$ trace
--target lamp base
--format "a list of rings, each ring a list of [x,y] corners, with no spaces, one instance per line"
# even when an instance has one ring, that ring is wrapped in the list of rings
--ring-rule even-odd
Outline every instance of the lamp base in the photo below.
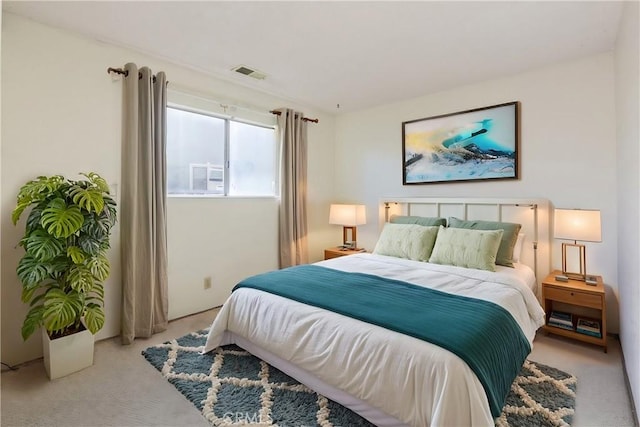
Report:
[[[581,244],[573,243],[574,244],[566,243],[562,243],[562,274],[572,280],[585,281],[586,277],[586,263],[585,246]],[[579,272],[571,272],[567,271],[567,248],[574,248],[578,250],[579,254]]]
[[[356,226],[343,226],[343,247],[347,249],[356,249],[356,237],[357,235]],[[348,231],[352,232],[351,233],[351,240],[348,240]]]
[[[597,286],[597,280],[595,277],[587,276],[585,279],[585,283],[588,285],[595,286]]]
[[[585,281],[586,275],[581,274],[577,273],[574,273],[563,271],[563,275],[567,277],[568,279],[573,280],[581,281]]]
[[[338,247],[342,250],[362,251],[364,251],[364,248],[358,248],[356,242],[354,241],[346,241],[348,242],[344,242],[344,244]]]

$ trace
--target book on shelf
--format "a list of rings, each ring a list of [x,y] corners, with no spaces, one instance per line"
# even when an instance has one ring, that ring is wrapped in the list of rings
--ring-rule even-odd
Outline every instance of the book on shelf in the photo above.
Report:
[[[600,338],[602,335],[599,321],[592,319],[582,318],[578,318],[576,329],[577,332],[596,337]]]
[[[552,311],[549,318],[548,323],[554,326],[564,325],[569,329],[573,329],[573,317],[571,313],[560,312],[556,311]]]
[[[553,311],[551,313],[551,317],[561,320],[570,321],[572,321],[572,314],[567,312]]]
[[[580,329],[576,329],[576,333],[577,332],[584,335],[592,336],[596,338],[602,338],[602,337],[601,333],[597,333]]]
[[[573,329],[573,322],[559,321],[553,318],[549,318],[549,319],[548,323],[550,324],[566,326],[567,327]]]
[[[551,320],[549,320],[548,325],[551,326],[563,329],[570,330],[574,330],[573,325],[568,325],[564,323],[558,323],[554,322]]]
[[[600,332],[600,325],[599,321],[585,318],[578,318],[578,322],[577,325],[582,328],[596,332]]]

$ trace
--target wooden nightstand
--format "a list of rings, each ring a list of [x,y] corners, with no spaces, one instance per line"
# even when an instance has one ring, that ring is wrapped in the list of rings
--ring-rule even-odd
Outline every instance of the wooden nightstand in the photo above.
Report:
[[[593,276],[597,281],[597,286],[588,285],[581,281],[573,280],[566,282],[557,281],[554,275],[560,275],[561,271],[552,271],[542,282],[542,298],[546,315],[546,323],[543,327],[544,331],[604,347],[604,352],[607,353],[606,307],[604,286],[601,276]],[[590,336],[576,331],[578,316],[597,320],[601,326],[601,337]],[[571,313],[573,318],[573,330],[562,329],[548,324],[552,310]]]
[[[364,249],[356,250],[347,249],[343,249],[340,247],[329,248],[324,250],[324,259],[326,260],[343,256],[356,254],[359,253],[364,253],[365,251]]]

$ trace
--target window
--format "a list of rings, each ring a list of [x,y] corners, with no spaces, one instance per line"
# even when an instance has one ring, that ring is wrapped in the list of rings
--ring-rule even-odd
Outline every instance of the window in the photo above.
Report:
[[[273,126],[251,124],[229,118],[219,117],[205,113],[191,111],[177,107],[167,107],[167,183],[169,195],[220,195],[243,196],[275,196],[277,192],[277,148],[275,130]]]

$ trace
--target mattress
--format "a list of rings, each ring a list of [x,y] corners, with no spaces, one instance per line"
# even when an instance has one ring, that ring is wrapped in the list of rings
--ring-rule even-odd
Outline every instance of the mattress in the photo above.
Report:
[[[204,352],[229,343],[245,344],[253,352],[317,391],[338,396],[335,400],[351,408],[378,425],[494,425],[483,387],[473,372],[462,359],[448,351],[432,344],[345,316],[252,289],[237,289],[229,298],[212,324]],[[493,272],[438,265],[370,254],[359,254],[318,262],[320,266],[344,271],[368,273],[497,303],[511,314],[531,344],[539,326],[543,324],[544,314],[532,290],[535,284],[532,271],[525,266],[514,268],[500,268]]]

